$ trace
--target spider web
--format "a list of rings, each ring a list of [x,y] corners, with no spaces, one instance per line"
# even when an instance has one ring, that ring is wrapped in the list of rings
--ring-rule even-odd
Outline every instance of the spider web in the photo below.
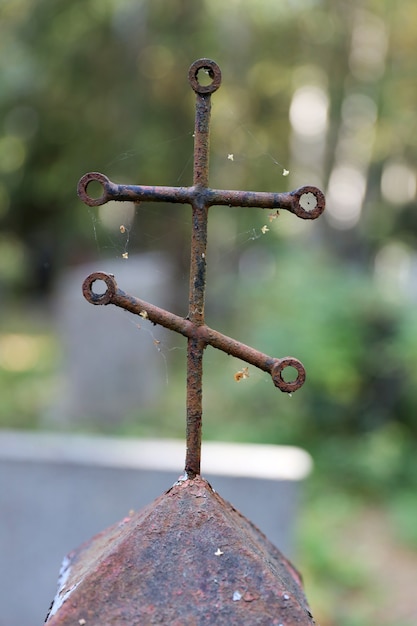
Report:
[[[113,256],[116,260],[122,258],[128,263],[131,250],[137,242],[137,232],[141,229],[141,235],[146,241],[148,249],[164,249],[167,238],[174,227],[190,233],[191,226],[191,211],[170,211],[169,218],[164,217],[162,224],[158,229],[149,230],[140,228],[144,221],[142,217],[155,214],[159,207],[152,203],[144,203],[129,206],[131,212],[128,217],[123,206],[130,203],[113,203],[112,209],[113,215],[110,228],[105,218],[102,207],[88,209],[96,248],[99,255]],[[217,268],[227,265],[230,253],[239,256],[273,231],[275,219],[279,216],[278,211],[266,212],[247,209],[252,225],[248,228],[237,230],[233,227],[224,229],[221,245],[217,247],[215,264]],[[247,138],[247,142],[257,144],[260,149],[255,156],[249,155],[244,148],[238,152],[227,149],[227,141],[221,153],[214,145],[211,149],[211,160],[224,167],[232,168],[254,160],[261,160],[267,164],[275,179],[277,167],[281,177],[286,177],[290,172],[277,157],[268,150],[262,150],[262,145],[249,127],[237,122],[231,132],[244,132]],[[186,345],[175,333],[169,333],[170,341],[164,341],[165,329],[153,326],[149,321],[140,319],[138,323],[130,317],[126,320],[137,330],[147,335],[149,341],[160,357],[166,386],[169,386],[169,355],[174,351],[181,351],[185,353]],[[158,147],[171,143],[190,144],[188,156],[178,164],[177,171],[168,185],[178,186],[191,184],[189,178],[193,160],[193,130],[165,140]],[[121,162],[136,159],[139,153],[133,149],[127,149],[114,157],[108,164],[109,168]],[[230,213],[218,219],[223,224],[234,224],[236,218]],[[185,292],[188,288],[188,276],[183,276],[184,284],[180,286]],[[257,370],[256,377],[269,381],[269,377]],[[240,368],[238,363],[236,370],[247,372],[246,363]],[[209,351],[205,357],[209,362],[213,351]],[[247,379],[246,375],[234,380]],[[209,238],[208,248],[213,248]]]

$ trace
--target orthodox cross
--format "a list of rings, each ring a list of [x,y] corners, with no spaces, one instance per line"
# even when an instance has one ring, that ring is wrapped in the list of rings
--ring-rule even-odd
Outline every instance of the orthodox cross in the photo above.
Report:
[[[311,186],[305,186],[289,193],[276,193],[212,189],[208,187],[209,157],[209,127],[211,107],[211,96],[221,85],[221,70],[213,60],[203,58],[194,62],[190,67],[188,76],[189,82],[196,95],[193,185],[189,187],[145,186],[115,184],[102,174],[96,172],[88,173],[81,178],[78,185],[78,194],[81,200],[90,206],[98,206],[112,200],[137,202],[146,201],[190,204],[192,208],[192,225],[189,291],[189,309],[187,317],[183,318],[132,296],[119,289],[113,275],[101,272],[95,272],[87,277],[83,285],[83,294],[90,303],[97,305],[113,304],[187,337],[187,378],[186,449],[185,472],[190,479],[200,474],[202,414],[202,370],[204,349],[210,345],[257,367],[271,375],[274,385],[284,392],[291,393],[301,387],[305,379],[305,371],[301,362],[293,357],[275,358],[262,353],[208,327],[205,323],[204,309],[205,297],[207,229],[208,210],[210,206],[219,205],[268,209],[285,209],[304,219],[315,219],[324,211],[325,200],[321,190]],[[102,189],[101,197],[91,197],[86,190],[92,181],[98,182]],[[296,379],[287,382],[282,375],[285,368],[296,370]],[[104,293],[93,292],[93,284],[97,281],[104,282],[106,287]],[[202,73],[208,74],[211,84],[202,84]]]

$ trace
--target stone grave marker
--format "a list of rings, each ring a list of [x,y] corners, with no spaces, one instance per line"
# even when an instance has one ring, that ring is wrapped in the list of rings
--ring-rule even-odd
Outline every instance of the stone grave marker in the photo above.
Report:
[[[47,421],[56,425],[67,426],[93,423],[103,426],[120,423],[132,414],[140,420],[140,411],[153,404],[166,380],[166,365],[164,352],[172,341],[167,330],[160,328],[152,328],[130,313],[119,309],[105,310],[101,307],[90,307],[83,297],[80,286],[86,274],[92,271],[92,265],[81,265],[67,271],[61,278],[57,287],[55,299],[55,314],[56,326],[62,347],[62,358],[60,384]],[[172,283],[169,264],[163,255],[154,253],[129,255],[129,259],[109,259],[100,264],[110,272],[123,276],[124,283],[162,304],[169,302],[172,291]]]

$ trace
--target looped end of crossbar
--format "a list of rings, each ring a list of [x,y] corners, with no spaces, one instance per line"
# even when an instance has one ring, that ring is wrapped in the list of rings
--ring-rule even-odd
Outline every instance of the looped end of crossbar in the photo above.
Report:
[[[291,393],[296,391],[304,384],[306,377],[306,372],[301,362],[293,357],[285,357],[278,360],[273,366],[271,371],[271,375],[275,386],[279,388],[282,392]],[[297,378],[293,381],[285,381],[283,377],[283,370],[289,367],[294,368],[297,372]]]
[[[80,178],[77,188],[77,194],[82,201],[89,206],[99,206],[105,204],[108,200],[108,196],[106,187],[111,184],[109,179],[104,175],[98,172],[89,172]],[[96,182],[100,184],[103,190],[101,196],[94,198],[88,194],[87,189],[91,182]]]
[[[290,195],[293,200],[291,211],[299,217],[303,219],[315,219],[321,215],[325,208],[325,197],[321,190],[313,186],[304,186],[291,192]]]
[[[188,76],[189,81],[192,88],[198,95],[205,95],[213,93],[220,87],[221,81],[221,71],[219,66],[212,60],[205,58],[197,60],[190,66]],[[209,85],[201,85],[198,79],[198,74],[200,70],[206,70],[212,81]]]
[[[117,290],[117,286],[114,275],[102,272],[94,272],[87,277],[83,282],[82,291],[85,298],[89,303],[96,305],[106,305],[112,302]],[[93,284],[98,281],[105,284],[106,288],[105,292],[99,293],[93,291]]]

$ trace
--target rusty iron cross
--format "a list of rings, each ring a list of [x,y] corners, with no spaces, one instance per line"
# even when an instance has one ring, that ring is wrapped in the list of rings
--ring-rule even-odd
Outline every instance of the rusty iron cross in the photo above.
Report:
[[[189,309],[187,317],[183,318],[132,296],[119,289],[113,275],[101,272],[95,272],[86,278],[83,285],[83,294],[90,303],[97,305],[113,304],[183,335],[188,338],[187,355],[187,420],[185,473],[191,479],[200,473],[202,414],[202,371],[204,349],[209,345],[236,357],[269,373],[274,383],[281,391],[290,393],[301,387],[305,380],[305,370],[301,362],[293,357],[273,358],[216,331],[206,326],[204,314],[206,271],[207,222],[209,206],[220,205],[269,209],[285,209],[304,219],[315,219],[323,212],[325,205],[324,196],[320,190],[311,186],[305,186],[289,193],[276,193],[212,189],[208,187],[209,157],[209,127],[211,107],[211,96],[221,85],[221,70],[213,60],[203,58],[196,61],[190,67],[188,77],[190,84],[196,95],[196,105],[194,143],[194,166],[193,185],[189,187],[178,187],[123,185],[113,183],[103,174],[95,172],[88,173],[81,178],[78,185],[78,194],[81,200],[90,206],[98,206],[112,200],[137,202],[146,201],[190,204],[192,208],[192,227],[189,296]],[[91,197],[86,190],[93,180],[101,185],[102,193],[101,197]],[[284,368],[294,368],[297,374],[295,380],[286,381],[283,376]],[[93,284],[97,281],[103,281],[107,287],[104,293],[93,292]],[[202,84],[202,71],[209,75],[210,84]]]

